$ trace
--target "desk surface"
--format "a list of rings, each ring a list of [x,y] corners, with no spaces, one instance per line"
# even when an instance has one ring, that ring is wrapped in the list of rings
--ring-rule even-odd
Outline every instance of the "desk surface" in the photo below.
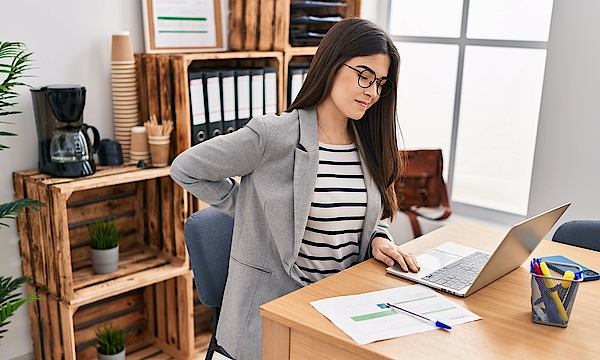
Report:
[[[375,359],[422,358],[437,355],[446,358],[529,358],[533,359],[556,358],[589,358],[600,353],[600,341],[596,334],[600,321],[600,280],[582,283],[577,294],[568,327],[562,328],[532,323],[531,318],[529,259],[520,267],[465,299],[442,293],[460,305],[481,316],[482,320],[454,326],[451,332],[435,330],[360,346],[311,306],[309,302],[320,299],[338,296],[356,294],[415,284],[386,273],[384,264],[372,259],[261,306],[260,313],[263,317],[263,359]],[[465,222],[456,222],[403,245],[405,249],[417,255],[449,240],[487,251],[492,252],[505,235],[505,231]],[[545,240],[537,247],[532,256],[562,255],[596,270],[600,261],[600,252],[591,251]]]

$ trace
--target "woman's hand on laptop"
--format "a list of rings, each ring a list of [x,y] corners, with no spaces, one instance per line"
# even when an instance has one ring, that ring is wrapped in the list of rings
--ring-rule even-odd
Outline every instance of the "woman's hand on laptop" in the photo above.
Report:
[[[391,241],[383,237],[374,237],[371,243],[373,257],[378,260],[389,266],[393,266],[397,262],[404,272],[410,271],[414,272],[418,272],[420,268],[415,257],[410,253],[405,252]]]

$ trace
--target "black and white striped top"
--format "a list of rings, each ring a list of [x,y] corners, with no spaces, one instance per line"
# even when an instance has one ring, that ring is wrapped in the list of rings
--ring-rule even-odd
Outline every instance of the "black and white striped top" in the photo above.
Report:
[[[307,224],[295,267],[301,279],[305,284],[309,284],[345,269],[358,262],[359,258],[359,243],[366,211],[367,195],[365,183],[357,148],[354,144],[348,145],[335,145],[319,143],[319,164],[317,178]]]

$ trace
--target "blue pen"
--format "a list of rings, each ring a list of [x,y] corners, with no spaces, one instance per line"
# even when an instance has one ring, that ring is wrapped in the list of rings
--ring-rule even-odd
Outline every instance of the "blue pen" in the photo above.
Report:
[[[431,319],[419,314],[410,311],[390,303],[384,303],[387,307],[397,311],[401,311],[409,314],[427,321],[433,324],[438,327],[450,330],[452,329],[452,327],[443,323],[442,322]]]

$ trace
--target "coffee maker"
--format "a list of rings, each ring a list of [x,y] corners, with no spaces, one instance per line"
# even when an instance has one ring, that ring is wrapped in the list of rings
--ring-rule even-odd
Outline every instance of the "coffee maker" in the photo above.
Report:
[[[100,143],[100,136],[96,128],[83,123],[83,109],[85,105],[86,91],[85,87],[74,85],[53,85],[31,90],[38,137],[38,166],[41,171],[60,177],[78,177],[90,175],[96,172],[96,167],[93,157]],[[91,143],[87,133],[88,129],[92,129],[94,141]]]

